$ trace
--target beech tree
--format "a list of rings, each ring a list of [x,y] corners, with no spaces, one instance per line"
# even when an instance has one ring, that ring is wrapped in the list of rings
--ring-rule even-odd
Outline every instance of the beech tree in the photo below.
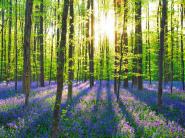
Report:
[[[69,64],[68,79],[69,77],[68,84],[68,100],[71,101],[72,99],[72,87],[74,75],[73,62],[74,58],[73,60],[74,45],[74,38],[73,40],[74,36],[74,13],[73,0],[70,0],[70,33],[69,37],[70,41],[69,46],[69,57],[68,55],[69,60]]]
[[[167,31],[165,27],[167,19],[167,2],[168,1],[164,0],[162,2],[162,14],[161,18],[160,31],[160,42],[159,57],[159,80],[158,84],[159,82],[158,87],[158,103],[159,109],[162,105],[162,101],[163,85],[162,87],[163,83],[163,62],[164,58],[163,60],[164,56],[164,47],[166,40],[165,42],[166,38],[165,40],[166,31]]]
[[[31,30],[32,22],[31,17],[32,13],[33,1],[31,0],[26,0],[26,5],[25,20],[24,37],[24,64],[23,81],[23,91],[25,94],[25,105],[28,105],[29,99],[30,88],[31,74],[31,70],[30,53],[30,46]]]
[[[65,0],[64,3],[63,13],[62,18],[62,30],[61,35],[60,46],[58,47],[57,56],[57,91],[55,104],[54,108],[53,117],[52,130],[51,137],[53,138],[57,138],[58,132],[58,127],[60,119],[60,107],[63,88],[64,78],[64,71],[65,57],[66,43],[67,25],[68,10],[69,0]]]

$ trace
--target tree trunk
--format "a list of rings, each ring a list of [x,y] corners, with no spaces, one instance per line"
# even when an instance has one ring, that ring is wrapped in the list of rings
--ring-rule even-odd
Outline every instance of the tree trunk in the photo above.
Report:
[[[52,35],[52,39],[51,52],[50,63],[50,67],[49,80],[49,85],[50,85],[52,80],[52,76],[53,62],[53,43],[54,35]]]
[[[29,99],[30,87],[31,71],[30,54],[30,46],[31,30],[32,22],[31,17],[32,13],[33,1],[31,0],[27,0],[26,3],[25,21],[24,38],[24,65],[23,82],[23,92],[24,92],[26,97],[25,100],[25,105],[28,105]]]
[[[68,101],[71,101],[72,99],[72,86],[74,77],[73,60],[74,43],[74,38],[73,40],[74,36],[74,13],[73,0],[70,0],[70,27],[69,42],[69,52],[68,59],[69,57],[68,69],[69,67],[68,76],[68,80],[69,78],[68,83]]]
[[[174,26],[173,22],[174,10],[174,0],[172,0],[171,7],[171,84],[170,89],[171,87],[171,94],[173,90],[173,83],[174,69],[174,62],[173,64],[174,56]]]
[[[117,69],[119,65],[118,66],[119,62],[118,64],[119,57],[118,56],[119,51],[118,40],[118,34],[117,30],[118,32],[117,28],[118,30],[117,25],[117,2],[118,1],[114,0],[114,5],[115,19],[115,43],[114,41],[115,47],[115,54],[114,69],[114,93],[117,94],[118,86],[118,69]]]
[[[37,31],[37,26],[35,22],[34,30],[34,34],[35,34],[34,38],[34,42],[33,55],[34,69],[35,73],[34,77],[35,75],[34,80],[34,81],[38,81],[38,77],[37,64],[37,35],[36,37]]]
[[[41,0],[40,7],[40,15],[41,13],[40,18],[40,35],[39,33],[40,37],[40,86],[43,87],[44,87],[44,56],[43,41],[43,11],[44,13],[43,8],[44,8],[43,5],[43,0]]]
[[[106,76],[108,82],[110,79],[110,74],[109,72],[110,68],[109,70],[110,66],[109,63],[110,65],[110,56],[109,52],[110,54],[109,45],[108,37],[105,38],[106,54],[106,73],[107,71]]]
[[[183,27],[184,15],[184,10],[185,12],[184,7],[184,0],[182,0],[181,9],[181,65],[182,67],[181,68],[182,72],[181,70],[182,76],[181,75],[182,79],[181,77],[182,85],[183,90],[185,90],[184,77],[184,49],[183,34],[183,29],[184,25]]]
[[[137,70],[136,65],[135,65],[137,61],[135,57],[135,55],[137,52],[135,46],[135,45],[134,41],[135,43],[134,38],[134,17],[135,13],[133,12],[132,13],[131,23],[132,27],[131,36],[131,41],[130,39],[131,43],[131,51],[133,56],[132,63],[132,89],[136,84],[137,82],[135,74]],[[132,7],[134,8],[134,6]],[[134,11],[134,9],[132,10]]]
[[[15,0],[15,28],[14,39],[15,53],[15,92],[17,92],[17,88],[18,74],[17,76],[18,72],[18,55],[17,40],[17,0]]]
[[[3,78],[3,70],[4,56],[3,57],[4,53],[4,0],[2,0],[2,12],[1,10],[2,16],[2,24],[1,37],[1,74],[0,79],[2,82]]]
[[[147,38],[148,52],[147,50],[148,54],[148,63],[149,67],[148,70],[149,74],[149,78],[150,86],[152,83],[152,76],[151,72],[152,74],[151,69],[151,53],[150,38],[150,18],[149,20],[150,14],[150,8],[148,3],[147,17]]]
[[[124,77],[126,76],[126,78],[124,78],[124,83],[124,87],[127,88],[128,86],[128,68],[127,70],[128,62],[127,56],[128,50],[128,43],[127,28],[127,21],[128,7],[127,2],[128,4],[127,0],[124,0],[124,11],[123,26],[123,32],[121,36],[121,41],[120,54],[121,54],[119,66],[119,75],[118,84],[117,97],[117,101],[119,101],[120,90],[121,82],[122,68],[123,60],[124,62],[124,67],[125,65],[124,74],[125,76]],[[124,61],[123,59],[123,54],[125,57]]]
[[[92,88],[94,85],[94,0],[91,0],[90,4],[91,2],[91,41],[90,48],[89,57],[90,59],[89,60],[90,68],[89,72],[90,70],[90,87]]]
[[[9,15],[10,16],[9,19],[9,30],[8,35],[9,33],[8,47],[8,65],[7,80],[7,85],[9,83],[10,79],[11,64],[11,51],[12,45],[11,47],[12,43],[12,40],[11,42],[12,36],[11,38],[12,34],[11,36],[12,32],[11,34],[12,30],[12,0],[10,0],[10,4]]]
[[[124,18],[123,33],[123,43],[124,57],[125,57],[124,60],[124,67],[125,65],[124,73],[124,77],[125,75],[124,80],[124,87],[127,88],[128,88],[128,40],[127,29],[128,15],[128,0],[124,0]]]
[[[139,56],[138,59],[137,71],[138,75],[138,89],[141,90],[143,89],[142,71],[142,26],[141,11],[142,5],[141,0],[139,0],[135,2],[135,12],[136,10],[135,20],[136,24],[135,25],[135,44],[137,48],[138,51],[137,52]]]
[[[165,27],[166,33],[164,37],[166,43],[163,45],[165,45],[164,48],[164,58],[165,56],[164,61],[164,81],[166,85],[169,81],[170,83],[170,54],[168,42],[168,31],[171,31],[169,30],[168,29],[168,13],[166,16],[166,23]],[[166,7],[167,14],[168,12],[168,0],[166,2],[167,7],[166,5],[167,9]]]
[[[164,46],[166,42],[165,35],[167,30],[165,30],[165,26],[167,22],[167,2],[168,1],[164,0],[162,2],[162,15],[160,29],[160,42],[159,57],[159,75],[158,90],[158,107],[161,108],[162,104],[162,99],[163,87],[162,89],[163,81],[163,66]]]
[[[85,15],[89,17],[87,17],[86,26],[86,43],[85,50],[86,48],[85,52],[86,50],[85,61],[85,82],[87,80],[88,72],[87,74],[88,70],[88,58],[87,53],[88,55],[88,49],[90,49],[90,42],[89,39],[90,41],[89,37],[90,36],[89,33],[90,28],[89,30],[90,22],[89,15],[88,15],[90,11],[89,12],[90,8],[90,0],[87,0],[87,15]]]
[[[63,13],[62,18],[62,29],[61,36],[60,47],[58,49],[57,66],[57,91],[55,104],[54,108],[53,117],[52,128],[51,137],[53,138],[57,138],[58,132],[58,127],[60,119],[60,114],[61,100],[63,88],[64,76],[64,65],[65,57],[66,43],[67,25],[68,10],[69,0],[65,0],[64,3]]]

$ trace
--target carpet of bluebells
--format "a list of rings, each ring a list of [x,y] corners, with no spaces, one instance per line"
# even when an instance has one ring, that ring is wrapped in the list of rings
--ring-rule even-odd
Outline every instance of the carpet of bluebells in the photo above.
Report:
[[[60,137],[91,137],[89,138],[97,137],[138,138],[181,138],[185,137],[185,93],[181,90],[179,82],[175,82],[172,95],[167,84],[165,87],[163,98],[163,109],[158,113],[156,104],[157,98],[157,83],[153,82],[151,86],[148,82],[145,82],[143,91],[139,91],[134,88],[125,89],[121,88],[120,93],[120,99],[117,103],[116,96],[113,91],[113,82],[101,81],[103,82],[96,81],[95,85],[91,90],[89,87],[89,82],[74,83],[73,90],[73,100],[71,103],[67,103],[67,86],[65,86],[62,98],[61,110],[60,133]],[[50,133],[52,121],[52,114],[55,100],[56,90],[56,85],[53,81],[50,85],[46,84],[46,86],[42,88],[37,86],[37,83],[32,83],[32,90],[30,96],[30,103],[28,107],[24,107],[24,95],[21,91],[21,82],[18,83],[19,92],[15,93],[14,88],[14,83],[12,82],[8,84],[4,83],[0,83],[0,137],[5,138],[17,138],[21,137],[28,138],[46,138],[50,136]]]

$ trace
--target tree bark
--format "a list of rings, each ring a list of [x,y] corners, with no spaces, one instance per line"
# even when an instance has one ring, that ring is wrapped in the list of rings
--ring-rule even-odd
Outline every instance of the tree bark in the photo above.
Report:
[[[2,18],[2,24],[1,37],[1,73],[0,80],[3,80],[3,70],[4,56],[3,57],[4,53],[4,13],[5,15],[4,10],[4,0],[2,0],[2,12],[1,10]]]
[[[57,64],[57,91],[55,104],[54,108],[53,117],[52,128],[51,137],[53,138],[57,138],[58,132],[58,127],[60,119],[60,114],[61,100],[63,88],[64,76],[64,65],[65,57],[66,43],[67,25],[68,10],[69,0],[64,0],[64,5],[62,19],[62,27],[61,38],[60,45],[58,49]]]
[[[184,6],[184,0],[182,0],[181,9],[181,69],[182,77],[181,75],[182,86],[183,90],[185,90],[184,77],[184,48],[183,33],[183,29],[184,25],[183,27],[184,15],[184,11],[185,13]]]
[[[15,0],[15,30],[14,39],[15,53],[15,90],[17,93],[17,88],[18,74],[17,76],[18,72],[18,55],[17,40],[17,18],[18,20],[17,13],[17,0]]]
[[[143,89],[143,85],[142,72],[142,26],[141,11],[142,5],[141,0],[139,0],[135,2],[135,12],[136,10],[135,20],[136,24],[135,25],[135,44],[137,48],[138,58],[137,68],[138,78],[137,77],[138,81],[138,89],[141,90]]]
[[[171,7],[171,82],[170,89],[172,94],[173,89],[173,85],[174,71],[174,62],[173,64],[174,56],[174,26],[173,22],[174,10],[174,0],[172,0]]]
[[[9,30],[8,35],[9,33],[8,46],[8,65],[7,80],[7,84],[8,84],[10,80],[10,76],[11,64],[11,55],[12,41],[11,42],[12,36],[12,32],[11,34],[12,30],[12,0],[10,0],[9,4],[10,2],[9,14],[10,18],[9,16]]]
[[[89,59],[90,69],[89,67],[90,71],[89,69],[90,73],[90,87],[92,88],[94,85],[94,0],[92,0],[90,1],[91,7],[91,42],[90,46]]]
[[[149,78],[150,86],[152,83],[152,78],[151,63],[151,53],[150,38],[150,18],[149,20],[150,14],[150,10],[149,3],[148,3],[147,18],[147,40],[148,52],[147,50],[148,54],[148,61],[149,69],[148,67]]]
[[[118,40],[118,34],[117,30],[118,32],[117,28],[118,30],[117,25],[117,2],[118,1],[114,0],[114,5],[115,19],[115,43],[114,41],[115,47],[115,54],[114,69],[114,93],[117,94],[118,86],[118,70],[119,66],[118,68],[119,64],[118,66],[119,62],[118,64],[119,57],[118,56],[119,51]]]
[[[23,92],[24,92],[26,97],[25,100],[25,105],[28,105],[29,101],[30,86],[31,72],[30,54],[30,46],[31,30],[32,22],[31,18],[32,14],[33,1],[31,0],[26,0],[26,4],[25,21],[24,38],[24,65],[23,82]]]
[[[49,80],[49,85],[50,85],[52,80],[52,76],[53,64],[53,51],[54,47],[53,49],[53,43],[54,35],[52,35],[52,39],[51,50],[50,63],[50,67]]]
[[[89,14],[90,10],[89,12],[90,8],[90,0],[87,0],[87,13],[86,17],[87,15],[86,28],[86,41],[85,52],[86,50],[85,59],[85,82],[87,80],[88,72],[87,74],[88,70],[88,54],[87,56],[89,50],[87,49],[90,49],[90,40],[89,42],[90,38],[89,40],[90,33],[89,35],[90,31],[89,32],[90,28],[89,30],[90,24]]]
[[[127,88],[128,88],[128,38],[127,29],[128,15],[128,0],[124,0],[124,18],[123,33],[123,42],[124,56],[124,67],[125,65],[124,73],[124,77],[125,75],[124,80],[124,87]]]
[[[41,0],[40,7],[40,15],[41,13],[40,18],[40,35],[39,33],[40,39],[40,86],[43,87],[44,87],[44,55],[43,40],[43,34],[44,36],[43,31],[43,12],[44,14],[43,8],[44,8],[43,4],[43,0]]]
[[[165,30],[165,26],[167,22],[167,2],[166,0],[162,0],[162,15],[160,29],[160,42],[159,57],[159,75],[158,90],[158,107],[161,108],[162,104],[162,99],[163,87],[162,89],[163,81],[163,64],[164,52],[164,48],[166,41],[165,43],[166,38],[165,40],[165,35],[167,30]]]
[[[73,0],[70,0],[70,27],[69,42],[69,52],[68,59],[69,57],[68,69],[69,67],[68,76],[68,80],[69,78],[68,83],[68,101],[71,101],[72,99],[72,88],[74,76],[73,61],[74,44],[74,38],[73,40],[74,36],[74,11]]]

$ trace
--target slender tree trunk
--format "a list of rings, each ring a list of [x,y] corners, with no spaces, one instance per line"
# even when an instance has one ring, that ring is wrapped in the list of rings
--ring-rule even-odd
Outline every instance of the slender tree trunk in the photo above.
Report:
[[[69,56],[68,54],[69,61],[68,65],[69,69],[68,74],[68,80],[69,78],[68,83],[68,101],[71,101],[72,99],[72,88],[74,76],[73,61],[74,44],[74,38],[73,40],[74,34],[74,11],[73,0],[70,0],[70,27],[69,42]]]
[[[149,58],[148,53],[148,19],[149,21],[148,12],[148,7],[146,10],[147,15],[146,13],[146,30],[147,30],[145,38],[146,40],[146,46],[145,50],[146,48],[145,53],[146,56],[145,61],[146,59],[145,64],[145,74],[147,77],[146,79],[148,79],[148,59],[149,60],[148,56]],[[149,4],[148,3],[148,5],[149,5]]]
[[[41,0],[40,7],[40,15],[41,13],[40,18],[40,35],[39,33],[40,37],[40,86],[43,87],[44,87],[44,55],[43,40],[43,11],[44,13],[43,8],[44,8],[43,4],[43,0]]]
[[[3,54],[4,56],[4,0],[2,0],[2,12],[1,10],[2,16],[2,24],[1,37],[1,78],[0,78],[2,82],[3,78],[3,68],[4,58]]]
[[[3,79],[6,83],[7,79],[7,45],[6,40],[7,36],[6,38],[7,32],[7,28],[5,25],[4,32],[4,53],[3,58],[4,56],[4,74],[3,72],[4,76],[3,74]],[[5,23],[6,25],[6,22]]]
[[[147,39],[148,51],[148,62],[149,68],[148,73],[149,71],[149,76],[150,86],[152,83],[152,79],[151,64],[151,53],[150,38],[150,18],[149,20],[150,14],[150,8],[148,3],[148,7],[147,14],[148,15],[147,18],[148,16],[147,21],[148,19],[147,24],[147,35],[148,33],[147,37],[148,35]]]
[[[17,88],[18,74],[17,76],[18,72],[18,55],[17,40],[17,18],[18,20],[17,13],[17,0],[15,0],[15,28],[14,39],[15,53],[15,92],[17,92]]]
[[[106,72],[107,80],[108,82],[110,79],[110,73],[109,72],[110,68],[109,70],[110,66],[109,63],[111,62],[109,61],[110,59],[109,55],[110,57],[109,50],[110,52],[109,47],[109,42],[107,36],[105,39],[106,53],[106,70],[107,74]]]
[[[168,42],[168,31],[171,31],[169,30],[168,29],[168,0],[166,2],[167,7],[166,5],[167,9],[166,7],[167,14],[166,17],[166,23],[165,27],[166,33],[164,38],[166,42],[164,48],[164,58],[165,56],[164,61],[164,81],[166,85],[169,81],[170,83],[170,54]]]
[[[103,45],[101,39],[101,35],[100,38],[100,69],[99,67],[100,71],[99,74],[100,72],[99,76],[100,74],[100,86],[102,84],[103,76],[103,50],[104,52]]]
[[[10,76],[11,64],[11,51],[12,45],[11,47],[12,43],[12,40],[11,42],[12,36],[11,38],[12,34],[11,36],[12,32],[11,34],[12,30],[12,0],[10,0],[9,4],[10,2],[9,16],[10,16],[9,19],[9,33],[8,48],[8,65],[7,80],[7,84],[8,84],[10,80]]]
[[[173,83],[174,69],[174,62],[173,64],[174,56],[174,26],[173,22],[174,10],[174,0],[172,0],[171,7],[171,84],[170,89],[171,87],[171,94],[173,90]]]
[[[166,0],[162,0],[162,16],[160,28],[160,42],[159,57],[159,80],[158,84],[159,82],[158,87],[158,107],[161,108],[162,104],[162,99],[163,87],[162,89],[163,81],[163,64],[164,52],[164,48],[166,41],[165,43],[165,39],[166,31],[168,30],[165,30],[165,26],[167,22],[167,2]]]
[[[90,51],[89,56],[90,60],[89,58],[90,69],[89,67],[90,71],[89,69],[90,73],[90,87],[92,88],[94,85],[94,0],[91,0],[90,4],[91,2],[91,38]]]
[[[52,77],[53,63],[53,43],[54,35],[52,35],[52,39],[51,52],[50,63],[50,67],[49,80],[49,86],[51,83]]]
[[[34,74],[35,78],[34,76],[34,81],[38,81],[37,76],[38,78],[37,64],[37,35],[36,37],[37,31],[37,26],[35,22],[34,30],[34,34],[35,34],[34,38],[34,42],[33,55],[34,68],[35,76]]]
[[[24,38],[24,65],[23,82],[23,92],[24,92],[26,96],[25,101],[25,105],[28,105],[29,101],[30,85],[31,75],[31,71],[30,54],[30,46],[31,30],[32,22],[31,17],[32,13],[33,1],[31,0],[26,0],[26,4],[25,21]]]
[[[123,33],[123,44],[124,48],[123,46],[124,54],[124,58],[125,56],[124,61],[124,67],[125,65],[124,73],[124,77],[125,75],[124,80],[124,87],[127,88],[128,88],[128,40],[127,29],[128,15],[128,0],[124,0],[124,18]]]
[[[87,53],[88,55],[88,49],[90,49],[90,40],[89,42],[90,39],[89,38],[90,34],[89,36],[90,30],[89,32],[90,28],[89,30],[90,22],[89,15],[88,14],[90,11],[89,12],[90,8],[90,0],[87,0],[87,13],[86,17],[87,15],[86,28],[86,45],[85,50],[86,48],[85,62],[86,66],[85,67],[85,72],[86,76],[85,74],[85,80],[87,80],[88,72],[87,74],[88,70],[88,67],[87,69],[88,65],[88,58]]]
[[[128,62],[127,56],[128,50],[128,43],[127,28],[127,19],[128,7],[127,3],[128,4],[127,0],[124,0],[124,11],[123,26],[123,32],[121,36],[121,44],[120,51],[121,55],[120,59],[119,72],[118,87],[117,94],[117,101],[119,101],[120,90],[121,82],[122,68],[123,60],[124,62],[125,67],[124,71],[124,74],[127,78],[124,78],[124,87],[126,88],[128,87],[128,68],[127,70]],[[123,59],[123,54],[125,57],[124,61]]]
[[[58,127],[60,119],[60,114],[61,100],[63,88],[64,78],[64,65],[65,57],[66,43],[67,25],[68,10],[69,0],[65,0],[64,3],[63,13],[62,18],[62,29],[61,36],[60,47],[58,49],[57,66],[57,91],[55,104],[54,108],[53,117],[52,129],[51,136],[53,138],[57,138],[58,132]]]
[[[58,24],[57,27],[57,44],[56,48],[58,49],[60,44],[60,28]],[[60,18],[60,15],[58,14],[57,19],[59,25]],[[58,0],[58,8],[60,8],[60,0]],[[58,50],[57,52],[57,58],[58,56]]]
[[[185,90],[184,77],[184,48],[183,33],[183,29],[184,25],[183,27],[184,15],[184,10],[185,12],[184,7],[184,0],[182,0],[181,9],[181,71],[182,75],[181,78],[182,82],[182,86],[183,90]]]
[[[136,60],[135,55],[136,51],[135,48],[136,50],[135,45],[134,41],[135,43],[134,38],[134,12],[132,14],[131,23],[132,21],[131,25],[132,24],[131,39],[131,51],[133,56],[132,63],[132,89],[136,84],[137,82],[135,74],[137,69],[135,63],[136,65]],[[134,8],[134,6],[132,7]],[[134,9],[132,10],[134,11]]]
[[[135,25],[135,43],[138,51],[137,51],[139,55],[138,60],[137,70],[138,72],[138,89],[141,90],[143,89],[142,71],[142,26],[141,11],[142,5],[141,0],[139,0],[135,2],[135,8],[136,12],[135,19],[136,24]]]
[[[114,0],[114,5],[115,19],[115,56],[114,71],[114,93],[117,94],[118,84],[118,68],[117,70],[118,66],[118,59],[119,61],[118,54],[119,50],[118,41],[118,34],[117,30],[118,32],[117,27],[117,2],[118,1]]]

